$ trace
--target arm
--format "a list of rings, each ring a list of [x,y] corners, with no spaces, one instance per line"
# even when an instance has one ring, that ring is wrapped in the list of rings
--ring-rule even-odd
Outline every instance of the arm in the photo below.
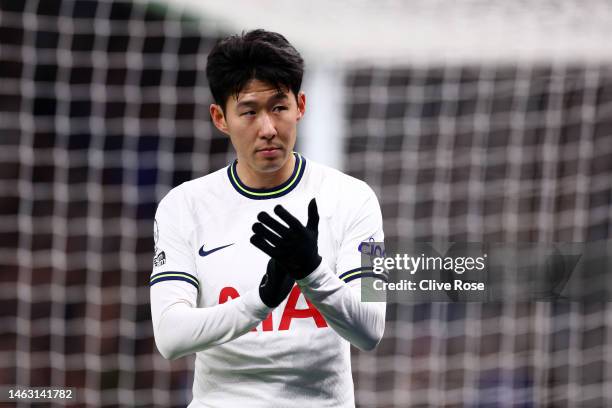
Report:
[[[195,308],[190,300],[185,298],[186,287],[187,283],[181,282],[163,282],[165,283],[151,286],[151,308],[155,341],[158,349],[164,358],[173,359],[230,341],[246,333],[266,318],[271,309],[262,302],[256,290],[250,291],[241,297],[216,306],[205,308]]]
[[[259,289],[253,289],[241,297],[212,307],[198,308],[197,301],[200,285],[195,265],[193,245],[189,244],[191,232],[186,227],[189,214],[186,208],[184,197],[179,188],[169,193],[159,204],[156,215],[155,228],[155,254],[153,271],[150,281],[151,312],[155,341],[158,348],[163,357],[173,359],[230,341],[246,333],[266,318],[270,311],[284,300],[293,285],[294,281],[281,272],[270,262]]]
[[[302,292],[323,315],[330,326],[341,336],[357,347],[363,350],[373,350],[382,338],[384,332],[386,307],[385,302],[361,302],[361,277],[371,276],[371,269],[362,270],[362,255],[359,249],[361,242],[372,238],[379,243],[383,241],[382,217],[377,198],[368,186],[364,200],[358,208],[348,214],[347,220],[344,226],[336,266],[337,274],[324,262],[307,277],[297,282]]]
[[[329,325],[342,337],[361,350],[373,350],[381,340],[384,332],[386,303],[374,302],[361,302],[360,297],[360,285],[350,286],[333,273],[323,261],[318,268],[305,278],[297,282],[302,292],[322,314]]]
[[[361,277],[372,273],[355,273],[345,282],[335,275],[326,263],[322,261],[317,248],[318,224],[318,213],[315,201],[310,202],[308,222],[305,228],[299,221],[280,206],[275,207],[275,213],[290,226],[285,227],[266,213],[262,213],[257,217],[260,222],[253,226],[254,236],[250,239],[253,244],[285,266],[291,275],[295,278],[303,293],[323,315],[332,328],[341,336],[361,349],[370,350],[376,346],[384,333],[385,303],[369,303],[361,301]],[[360,242],[372,237],[382,242],[382,219],[376,198],[370,189],[370,194],[362,207],[353,215],[344,232],[339,257],[338,267],[350,266],[347,271],[361,266],[361,254],[358,249]]]

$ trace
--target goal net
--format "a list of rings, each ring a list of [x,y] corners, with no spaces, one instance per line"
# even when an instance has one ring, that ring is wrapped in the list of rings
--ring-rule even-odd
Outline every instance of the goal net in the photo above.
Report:
[[[351,70],[347,76],[347,172],[367,181],[377,192],[381,200],[387,244],[399,248],[416,241],[540,243],[610,240],[612,233],[612,68],[606,65],[561,64],[525,65],[370,67]],[[612,380],[612,328],[610,303],[500,303],[433,303],[409,305],[389,305],[385,337],[375,354],[358,353],[354,355],[358,400],[362,406],[382,407],[417,406],[608,406],[611,402],[610,387]]]
[[[578,2],[514,2],[471,2],[437,3],[417,9],[405,25],[414,27],[402,42],[419,43],[399,57],[363,61],[347,70],[345,105],[345,170],[373,186],[381,201],[387,245],[400,249],[414,242],[446,241],[451,242],[542,243],[611,240],[612,232],[612,63],[601,41],[610,30],[599,23],[610,20],[610,7],[601,2],[591,2],[582,10]],[[609,303],[463,303],[389,304],[385,337],[375,354],[354,352],[357,401],[363,407],[556,406],[600,407],[612,404],[612,328]],[[438,10],[442,18],[426,18]]]
[[[227,165],[233,155],[227,140],[212,129],[208,112],[210,97],[204,73],[207,51],[226,28],[174,9],[121,0],[27,0],[0,2],[0,385],[75,386],[80,406],[186,406],[191,397],[193,358],[165,361],[155,349],[149,311],[148,283],[153,249],[152,222],[157,202],[174,186]],[[337,53],[344,79],[344,170],[373,186],[381,201],[387,242],[398,247],[410,241],[537,242],[610,240],[612,233],[612,60],[605,49],[611,12],[606,2],[541,2],[537,11],[527,2],[457,2],[447,14],[445,2],[385,1],[337,2],[356,22],[364,16],[406,20],[401,35],[380,23],[378,32],[366,32]],[[375,353],[353,352],[353,369],[357,404],[362,407],[555,406],[599,407],[612,405],[612,311],[608,303],[388,304],[386,334]],[[312,41],[324,48],[331,40],[318,30]],[[334,28],[339,11],[326,14]],[[498,26],[517,28],[509,37]]]
[[[0,2],[0,385],[76,387],[76,406],[186,406],[191,397],[193,361],[190,357],[169,363],[155,350],[149,307],[149,280],[153,247],[153,219],[158,201],[174,186],[224,166],[232,159],[227,139],[213,133],[208,112],[210,97],[204,74],[207,51],[217,38],[213,26],[209,32],[195,26],[191,17],[160,8],[142,6],[129,1],[31,0]]]

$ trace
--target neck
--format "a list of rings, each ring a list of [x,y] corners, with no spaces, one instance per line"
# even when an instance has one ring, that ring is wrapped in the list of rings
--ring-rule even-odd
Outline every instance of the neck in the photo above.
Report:
[[[247,186],[254,189],[266,189],[278,186],[289,179],[294,170],[296,158],[292,152],[290,157],[281,168],[275,171],[267,172],[259,172],[245,165],[245,161],[238,160],[236,168],[238,176],[242,182]]]

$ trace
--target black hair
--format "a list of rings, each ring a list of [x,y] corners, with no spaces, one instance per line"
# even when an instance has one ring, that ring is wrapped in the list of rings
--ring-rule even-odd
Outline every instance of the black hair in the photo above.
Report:
[[[304,69],[304,62],[298,51],[280,34],[260,29],[238,34],[219,40],[208,55],[206,71],[207,78],[212,95],[216,103],[225,109],[228,98],[233,95],[238,95],[251,79],[255,79],[268,83],[280,90],[284,87],[290,89],[296,97],[300,91]]]

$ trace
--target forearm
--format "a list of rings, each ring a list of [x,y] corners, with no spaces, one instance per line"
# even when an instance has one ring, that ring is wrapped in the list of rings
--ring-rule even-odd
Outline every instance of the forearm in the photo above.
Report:
[[[271,309],[262,303],[257,290],[253,290],[241,297],[215,306],[204,308],[193,307],[187,302],[179,300],[162,308],[152,308],[155,342],[162,356],[169,359],[173,359],[209,348],[232,340],[246,333],[266,318]],[[153,286],[151,296],[154,303],[156,295],[153,291],[160,288]],[[158,302],[163,305],[163,300]]]
[[[380,341],[383,335],[385,323],[385,303],[377,302],[361,302],[358,290],[353,289],[337,277],[325,263],[321,262],[318,268],[306,278],[296,281],[302,292],[322,314],[329,325],[341,336],[357,347],[363,350],[373,350]]]

